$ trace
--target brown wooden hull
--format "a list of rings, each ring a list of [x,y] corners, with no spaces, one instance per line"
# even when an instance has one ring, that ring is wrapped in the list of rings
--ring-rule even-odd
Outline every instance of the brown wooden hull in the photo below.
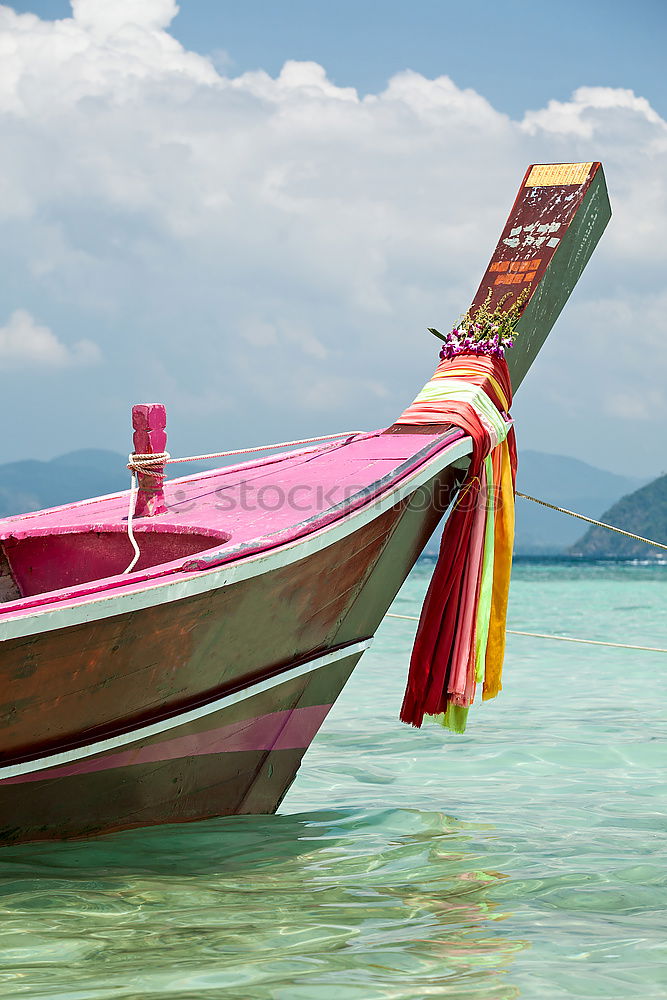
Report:
[[[274,812],[296,773],[303,754],[361,654],[341,657],[347,647],[372,635],[443,513],[440,497],[446,497],[455,473],[446,468],[420,489],[340,540],[291,564],[196,596],[3,643],[0,676],[2,687],[3,771],[21,764],[28,770],[0,781],[0,841],[81,836],[138,825],[184,821],[237,812]],[[187,740],[202,732],[215,733],[244,720],[256,730],[258,717],[268,729],[260,746],[233,749],[207,735],[211,751],[189,752]],[[274,678],[270,690],[219,710],[204,723],[177,724],[181,715],[233,695],[251,695],[252,686]],[[267,750],[273,724],[295,710],[310,709],[309,722],[293,746],[279,740]],[[337,660],[293,681],[274,683],[301,664],[316,663],[334,650]],[[65,752],[74,760],[41,774],[31,770],[36,759],[43,762]],[[145,742],[136,739],[136,730],[162,721],[167,729]],[[170,742],[183,753],[160,758],[149,749],[156,742]],[[115,738],[124,747],[90,755],[89,750]],[[115,754],[117,766],[99,764]]]
[[[362,653],[358,650],[291,678],[233,704],[221,704],[192,720],[173,720],[169,729],[71,762],[9,778],[0,783],[0,841],[7,843],[35,839],[87,836],[113,830],[160,823],[183,822],[232,813],[261,813],[274,812],[291,783],[306,750]]]
[[[175,482],[168,522],[144,541],[143,562],[128,580],[127,499],[119,495],[6,520],[0,555],[0,601],[6,605],[0,649],[0,838],[17,841],[45,837],[81,836],[125,827],[196,819],[228,813],[274,811],[294,776],[302,756],[443,513],[458,475],[451,465],[471,451],[463,432],[438,424],[347,436],[339,444],[249,463]],[[568,297],[610,216],[600,163],[583,164],[533,165],[527,173],[474,303],[520,304],[528,294],[516,327],[521,336],[508,361],[515,390]],[[142,407],[135,446],[155,454],[165,447],[163,408]],[[245,507],[246,486],[257,501],[266,490],[294,498],[315,486],[340,499]],[[151,424],[149,409],[163,421]]]

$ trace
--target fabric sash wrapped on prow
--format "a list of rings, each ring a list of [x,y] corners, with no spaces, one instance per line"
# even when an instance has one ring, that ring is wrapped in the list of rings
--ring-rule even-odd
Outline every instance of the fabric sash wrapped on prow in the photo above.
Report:
[[[508,415],[513,387],[516,391],[568,298],[611,216],[601,163],[594,161],[582,163],[533,164],[528,168],[498,242],[468,312],[446,336],[429,328],[444,344],[437,373],[399,420],[398,424],[454,424],[473,439],[471,463],[444,530],[438,562],[424,603],[415,643],[401,718],[419,727],[425,715],[438,716],[445,725],[462,732],[477,684],[483,683],[483,698],[491,698],[500,691],[514,525],[515,438]],[[509,371],[503,356],[510,348]]]
[[[500,691],[505,642],[505,627],[514,531],[514,497],[517,461],[514,432],[509,415],[512,392],[509,372],[504,357],[462,353],[442,361],[431,380],[399,419],[398,424],[450,423],[463,429],[472,439],[471,461],[443,531],[438,561],[424,602],[413,651],[400,719],[419,728],[425,715],[435,716],[450,729],[464,731],[468,710],[474,699],[477,684],[483,683],[483,699],[492,698]]]

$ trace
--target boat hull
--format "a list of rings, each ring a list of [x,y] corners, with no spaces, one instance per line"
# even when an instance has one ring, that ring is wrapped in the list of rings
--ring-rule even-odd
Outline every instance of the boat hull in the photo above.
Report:
[[[237,812],[271,812],[277,808],[308,746],[444,512],[461,474],[454,468],[473,448],[469,437],[438,410],[434,423],[345,436],[345,441],[173,481],[163,496],[166,519],[144,543],[143,565],[127,573],[127,497],[120,494],[6,520],[0,535],[0,603],[5,604],[0,643],[0,837],[12,841],[86,835],[132,826],[191,820]],[[517,322],[519,340],[508,361],[514,390],[522,380],[569,295],[610,217],[601,164],[531,164],[474,302],[522,311]],[[146,439],[135,437],[135,446],[160,454],[165,445],[163,407],[136,407]],[[147,488],[145,468],[138,471],[143,490]]]
[[[61,753],[35,762],[41,766],[7,778],[0,784],[0,841],[8,843],[30,840],[89,836],[120,829],[166,823],[184,822],[229,814],[274,812],[294,779],[303,756],[367,645],[363,643],[316,658],[258,685],[162,722],[163,728],[144,727],[143,735],[120,736]]]
[[[367,644],[440,519],[458,473],[446,466],[409,495],[337,541],[287,564],[194,596],[4,642],[1,659],[3,756],[0,766],[0,842],[87,836],[137,826],[186,821],[239,812],[268,813],[275,811],[296,774],[304,754],[362,653],[359,643]],[[256,685],[269,685],[255,695]]]

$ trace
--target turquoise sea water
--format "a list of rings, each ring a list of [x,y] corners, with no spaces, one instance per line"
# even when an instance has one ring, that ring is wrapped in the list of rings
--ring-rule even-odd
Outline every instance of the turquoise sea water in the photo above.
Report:
[[[642,999],[667,997],[667,845],[665,788],[667,655],[510,637],[502,696],[472,711],[468,734],[458,737],[433,726],[414,731],[396,721],[415,626],[388,618],[312,747],[278,816],[237,818],[122,834],[87,842],[0,849],[0,997],[52,1000],[200,1000],[379,1000],[441,997],[485,1000]],[[516,565],[510,609],[511,628],[667,647],[667,567],[543,563]],[[417,614],[431,566],[419,564],[393,606],[396,613]]]

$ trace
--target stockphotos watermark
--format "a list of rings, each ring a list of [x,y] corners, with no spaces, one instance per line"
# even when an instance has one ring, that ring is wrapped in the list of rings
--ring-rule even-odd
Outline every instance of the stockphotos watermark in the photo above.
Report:
[[[335,507],[366,501],[383,492],[374,485],[353,484],[326,486],[321,484],[305,483],[282,486],[277,483],[267,483],[257,488],[250,480],[230,487],[220,487],[206,497],[209,506],[211,496],[216,497],[212,505],[221,513],[244,512],[259,512],[273,513],[286,510],[301,514],[314,514]],[[470,484],[460,486],[446,483],[438,483],[418,487],[408,501],[411,510],[426,510],[434,508],[445,511],[454,501],[458,509],[467,510],[475,509],[496,510],[503,504],[499,488],[492,484],[483,484],[477,488]],[[185,490],[179,488],[170,496],[169,508],[177,507],[181,511],[193,511],[205,497],[189,499]]]

